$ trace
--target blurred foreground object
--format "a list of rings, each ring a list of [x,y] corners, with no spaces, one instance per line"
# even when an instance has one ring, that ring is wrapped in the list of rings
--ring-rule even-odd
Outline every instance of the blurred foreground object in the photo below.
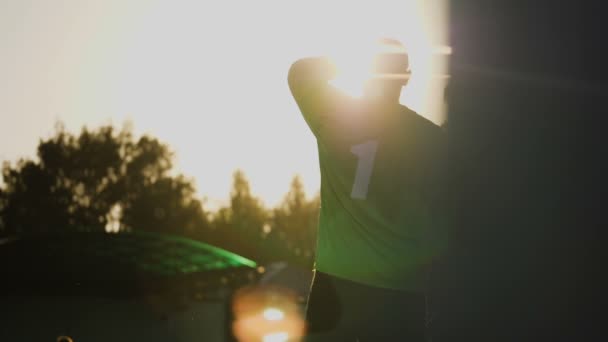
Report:
[[[83,233],[56,234],[6,240],[0,243],[0,266],[3,271],[0,286],[1,301],[0,320],[13,323],[0,329],[0,341],[52,341],[63,334],[77,341],[227,341],[230,328],[229,299],[234,291],[257,281],[256,263],[233,253],[189,239],[161,234],[136,232],[119,234]]]
[[[434,270],[433,341],[573,341],[589,336],[596,340],[606,340],[603,318],[605,289],[598,285],[606,269],[599,250],[605,249],[605,213],[606,175],[605,162],[606,62],[606,49],[601,49],[605,11],[600,10],[602,3],[538,1],[526,3],[484,0],[480,1],[452,1],[450,9],[451,78],[447,89],[449,152],[449,185],[444,193],[454,237],[450,254]]]

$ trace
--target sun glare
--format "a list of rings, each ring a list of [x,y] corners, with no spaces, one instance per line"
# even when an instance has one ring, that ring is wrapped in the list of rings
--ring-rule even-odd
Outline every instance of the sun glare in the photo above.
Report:
[[[15,2],[18,11],[29,14],[23,18],[0,11],[0,22],[18,18],[1,55],[18,56],[8,70],[10,83],[0,83],[7,91],[2,102],[2,112],[14,114],[0,130],[0,141],[7,146],[2,156],[14,160],[34,152],[37,138],[49,135],[56,120],[63,120],[70,131],[77,131],[84,125],[92,127],[108,123],[119,125],[126,120],[133,122],[135,134],[148,133],[167,143],[176,154],[176,171],[194,178],[200,195],[207,198],[206,206],[210,209],[227,203],[234,170],[242,169],[250,181],[252,192],[270,206],[280,203],[294,175],[299,173],[309,196],[319,190],[320,179],[314,137],[307,129],[286,83],[288,67],[299,58],[322,55],[333,57],[338,65],[339,77],[332,83],[352,95],[361,95],[374,50],[368,47],[377,39],[385,37],[399,40],[408,52],[412,76],[402,93],[401,102],[436,123],[442,122],[444,62],[438,56],[449,52],[445,30],[447,0],[410,0],[340,1],[310,0],[303,2],[266,0],[251,2],[218,2],[212,6],[200,1],[152,1],[144,3],[101,1],[94,5],[77,2],[70,9],[41,3],[36,11],[29,11],[29,2]],[[46,63],[34,63],[24,56],[54,56]],[[27,85],[28,92],[24,94],[16,84]]]
[[[384,0],[342,3],[312,0],[292,7],[274,4],[269,6],[276,10],[274,15],[265,19],[271,22],[276,18],[282,18],[275,26],[284,32],[269,40],[267,45],[258,34],[253,48],[265,57],[249,57],[250,70],[257,70],[245,79],[248,89],[239,95],[241,103],[255,104],[252,115],[246,114],[242,117],[229,116],[215,116],[213,120],[239,123],[231,132],[236,141],[244,142],[222,147],[227,151],[226,155],[235,156],[234,167],[242,167],[251,180],[252,190],[270,204],[277,203],[286,192],[291,176],[296,172],[303,177],[308,195],[314,195],[320,183],[317,158],[312,137],[302,124],[297,108],[284,84],[288,66],[299,58],[316,55],[326,55],[335,60],[339,75],[331,83],[352,96],[362,96],[365,80],[369,78],[371,63],[378,46],[377,41],[381,38],[390,38],[399,41],[407,51],[412,74],[402,93],[401,102],[439,125],[443,119],[443,82],[439,77],[446,72],[440,56],[444,56],[446,51],[445,18],[446,0],[425,1],[421,0],[397,1]],[[277,104],[282,101],[290,107],[289,117]],[[278,176],[279,172],[292,173],[286,177]],[[203,162],[199,160],[199,169],[205,169]],[[277,162],[276,155],[282,155],[282,162]],[[270,38],[274,34],[274,29],[266,33]],[[269,127],[278,127],[268,132],[264,132]],[[221,85],[224,81],[216,77],[217,82]],[[277,94],[283,94],[284,100],[280,100]],[[212,182],[200,185],[216,186]],[[220,172],[229,172],[226,167]],[[282,169],[297,170],[286,172]],[[230,59],[220,63],[229,63]]]
[[[416,40],[404,42],[400,40],[405,46],[405,51],[408,55],[410,62],[410,67],[413,72],[407,87],[404,91],[402,101],[414,107],[419,111],[422,111],[423,103],[428,97],[437,95],[428,92],[428,85],[434,82],[441,82],[445,77],[445,71],[441,65],[437,65],[434,61],[452,52],[449,47],[441,45],[434,46],[421,35]],[[364,82],[372,77],[372,72],[371,68],[374,55],[380,52],[388,52],[385,47],[379,50],[377,43],[363,41],[359,45],[349,44],[341,45],[337,51],[333,52],[330,56],[336,65],[337,71],[337,78],[329,82],[353,97],[359,97],[363,94]],[[396,33],[390,38],[402,36]],[[384,37],[375,37],[376,41]],[[400,50],[394,52],[404,52]]]
[[[375,42],[382,38],[390,38],[399,41],[404,47],[409,57],[410,68],[412,73],[408,83],[402,91],[401,102],[437,124],[442,123],[444,119],[443,92],[447,71],[446,56],[452,52],[447,44],[446,1],[413,1],[395,2],[382,1],[374,2],[367,2],[363,5],[350,9],[349,15],[359,19],[345,22],[335,29],[341,32],[338,36],[341,44],[335,44],[329,54],[336,64],[338,71],[337,78],[330,83],[352,96],[358,97],[362,95],[365,82],[370,76],[370,69],[372,58],[377,49]]]
[[[373,57],[375,52],[374,45],[369,42],[362,42],[358,44],[342,44],[333,51],[328,54],[336,66],[337,78],[329,82],[351,96],[358,97],[362,95],[364,82],[371,76],[371,68]]]

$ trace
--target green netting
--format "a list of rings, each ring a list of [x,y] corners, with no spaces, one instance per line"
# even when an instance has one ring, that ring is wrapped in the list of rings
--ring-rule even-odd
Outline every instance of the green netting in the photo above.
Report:
[[[36,250],[50,256],[57,257],[66,262],[83,267],[108,263],[122,265],[154,274],[166,276],[225,269],[239,267],[257,267],[255,262],[220,248],[187,238],[164,234],[145,232],[132,232],[115,234],[93,233],[79,233],[50,237],[37,245]]]

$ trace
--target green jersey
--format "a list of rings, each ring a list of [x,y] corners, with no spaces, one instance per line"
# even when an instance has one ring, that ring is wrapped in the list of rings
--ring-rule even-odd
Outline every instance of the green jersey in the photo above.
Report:
[[[422,291],[426,266],[440,251],[445,242],[443,224],[434,211],[434,196],[439,185],[437,177],[443,140],[441,128],[405,107],[397,104],[391,106],[348,97],[329,85],[324,75],[300,74],[293,66],[290,75],[290,88],[308,125],[316,137],[321,171],[321,208],[318,232],[315,267],[319,271],[361,283],[386,288]],[[315,60],[302,60],[309,64]]]

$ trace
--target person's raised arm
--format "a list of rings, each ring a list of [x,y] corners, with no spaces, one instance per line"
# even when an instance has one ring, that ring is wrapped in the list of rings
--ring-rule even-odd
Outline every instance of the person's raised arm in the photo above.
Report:
[[[302,86],[318,83],[326,83],[336,76],[336,67],[329,57],[310,57],[301,59],[293,63],[289,71],[288,78],[289,85],[292,91],[301,89]]]
[[[341,99],[346,97],[340,91],[327,82],[336,77],[336,68],[334,63],[327,57],[311,57],[298,60],[291,67],[288,74],[288,81],[291,92],[303,115],[306,121],[313,132],[317,137],[323,123],[323,120],[326,115],[330,115],[336,108]]]

